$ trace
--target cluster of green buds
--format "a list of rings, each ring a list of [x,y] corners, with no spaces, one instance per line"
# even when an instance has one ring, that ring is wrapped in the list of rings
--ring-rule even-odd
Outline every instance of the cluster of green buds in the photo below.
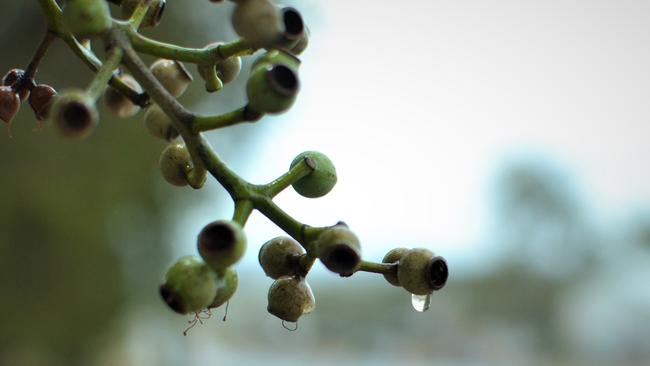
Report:
[[[188,48],[151,39],[140,34],[140,28],[157,26],[162,20],[166,2],[161,0],[65,0],[61,6],[54,0],[39,0],[48,25],[48,31],[26,71],[12,70],[6,75],[0,88],[0,118],[9,124],[26,97],[39,120],[47,120],[64,137],[79,139],[88,137],[99,124],[100,117],[96,106],[100,98],[111,112],[122,118],[132,117],[143,110],[144,128],[154,137],[166,143],[158,162],[162,176],[172,186],[202,188],[211,174],[229,194],[236,205],[231,220],[217,220],[206,225],[197,236],[197,256],[183,256],[169,267],[159,288],[161,298],[173,311],[183,314],[200,314],[228,303],[237,290],[238,276],[234,266],[245,254],[247,245],[244,227],[252,212],[257,210],[286,232],[287,236],[277,237],[262,245],[258,257],[264,272],[274,280],[269,290],[267,310],[285,322],[294,322],[315,309],[315,299],[306,278],[317,259],[333,273],[346,277],[362,271],[382,274],[390,284],[404,288],[425,308],[431,294],[444,286],[448,276],[447,262],[427,249],[393,249],[379,264],[363,260],[359,238],[342,222],[324,227],[315,227],[299,222],[276,205],[273,197],[291,186],[299,194],[308,198],[322,197],[331,191],[337,183],[336,169],[328,156],[316,151],[302,152],[292,161],[287,172],[267,184],[252,184],[238,175],[225,164],[203,137],[203,133],[241,123],[259,121],[264,115],[284,113],[295,103],[300,87],[300,54],[307,48],[309,35],[301,14],[295,8],[277,6],[269,0],[233,0],[232,27],[240,38],[231,42],[213,42],[201,48]],[[50,44],[57,39],[61,40],[97,74],[86,89],[64,89],[58,96],[52,87],[34,82],[34,75]],[[199,115],[185,108],[179,100],[195,78],[185,64],[194,64],[207,93],[216,93],[238,78],[242,69],[242,58],[258,55],[252,65],[246,85],[244,106],[232,111],[217,115]],[[101,42],[107,53],[101,61],[93,51],[94,42]],[[159,57],[150,65],[146,65],[139,54]]]

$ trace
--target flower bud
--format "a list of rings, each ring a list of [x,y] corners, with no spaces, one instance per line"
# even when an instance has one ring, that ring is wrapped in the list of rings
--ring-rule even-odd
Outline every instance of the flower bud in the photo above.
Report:
[[[444,287],[448,277],[448,269],[446,261],[441,257],[435,255],[427,249],[412,249],[402,256],[398,264],[397,277],[402,287],[413,294],[420,295],[425,295]]]
[[[105,105],[112,113],[121,118],[126,118],[131,117],[138,113],[141,107],[132,102],[132,101],[119,91],[111,86],[106,88],[103,96],[103,100]],[[128,86],[139,93],[143,91],[138,82],[130,75],[123,75],[118,77]]]
[[[35,114],[36,119],[39,121],[43,121],[48,119],[51,106],[57,94],[56,90],[52,87],[44,84],[40,84],[33,88],[29,97],[29,102],[30,106]]]
[[[312,290],[306,281],[302,278],[298,278],[285,276],[278,279],[271,285],[268,294],[268,304],[267,308],[268,312],[285,321],[292,322],[296,322],[302,315],[311,313],[315,307],[315,299]]]
[[[110,29],[112,25],[112,21],[108,4],[105,0],[66,0],[62,15],[64,23],[72,34],[79,38],[87,38],[99,35]]]
[[[238,284],[238,277],[237,272],[233,267],[228,267],[223,274],[219,276],[217,283],[217,291],[215,296],[212,302],[209,306],[209,308],[215,308],[220,306],[229,301],[236,291]]]
[[[216,63],[215,67],[218,76],[225,85],[235,80],[240,73],[242,66],[241,57],[237,56],[234,56]]]
[[[404,255],[408,252],[408,248],[396,248],[389,251],[383,258],[382,263],[397,264]],[[397,276],[397,267],[395,267],[395,271],[388,273],[384,273],[384,277],[388,282],[394,286],[401,287],[399,280]]]
[[[232,15],[232,24],[234,29],[237,34],[254,47],[265,48],[273,45],[277,43],[283,31],[282,17],[281,13],[277,7],[267,0],[248,0],[238,2]]]
[[[209,306],[214,298],[217,291],[217,274],[208,267],[200,258],[192,256],[183,256],[168,269],[164,279],[164,283],[159,288],[160,294],[163,299],[171,309],[181,314],[185,314],[193,312],[198,312]]]
[[[193,80],[192,76],[181,62],[173,60],[159,59],[150,66],[150,70],[156,78],[171,95],[175,97],[181,96],[186,90]]]
[[[288,51],[293,54],[296,55],[300,55],[305,51],[309,44],[309,32],[307,28],[305,28],[305,30],[302,35],[294,45],[290,47]]]
[[[165,0],[152,0],[149,8],[141,24],[141,27],[153,27],[157,26],[160,22],[164,13],[166,2]],[[121,7],[122,16],[126,19],[130,18],[137,6],[142,0],[122,0]]]
[[[187,173],[190,167],[191,161],[190,155],[186,147],[181,143],[174,143],[168,145],[163,151],[160,157],[159,165],[163,178],[169,183],[175,186],[185,186],[188,184],[187,177]]]
[[[198,250],[201,256],[212,269],[218,272],[222,272],[228,267],[236,263],[244,254],[246,247],[246,238],[242,228],[237,222],[224,220],[219,220],[211,223],[204,227],[199,234],[197,242]]]
[[[78,89],[71,89],[63,92],[54,98],[50,111],[50,119],[55,127],[62,136],[70,138],[79,139],[87,137],[95,128],[99,122],[99,115],[93,100],[87,96],[85,91]]]
[[[277,237],[265,243],[260,249],[258,257],[259,262],[266,275],[274,279],[284,276],[295,275],[299,257],[305,253],[301,245],[293,239],[288,237]]]
[[[360,267],[361,259],[361,249],[359,241],[356,235],[345,226],[338,225],[327,229],[319,235],[317,242],[317,251],[318,257],[325,266],[330,270],[341,275],[345,276],[353,274]]]
[[[298,155],[291,163],[291,168],[298,164],[303,160],[308,159],[313,168],[311,172],[296,182],[292,185],[296,192],[305,197],[310,198],[316,198],[324,196],[333,189],[337,182],[337,176],[335,167],[329,158],[325,155],[316,151],[307,151]]]
[[[0,120],[10,124],[14,117],[20,109],[20,98],[16,92],[14,92],[12,88],[8,86],[0,86]]]
[[[156,103],[147,108],[144,115],[144,121],[145,127],[148,133],[153,136],[165,140],[170,141],[179,136],[179,134],[175,128],[171,119]]]
[[[271,47],[290,49],[296,46],[299,42],[303,41],[304,43],[303,37],[305,33],[305,27],[302,16],[299,11],[292,7],[285,7],[280,10],[282,27],[283,30],[280,35],[276,44]]]
[[[13,86],[18,83],[21,83],[20,88],[17,89],[20,98],[23,103],[28,97],[30,93],[30,91],[35,85],[34,80],[26,80],[25,75],[25,71],[21,69],[12,69],[5,74],[2,80],[2,85],[7,86]]]
[[[267,113],[271,114],[284,112],[292,106],[296,98],[299,88],[299,82],[297,74],[290,68],[285,65],[278,64],[276,65],[263,65],[255,69],[248,80],[246,89],[250,108],[259,113]]]

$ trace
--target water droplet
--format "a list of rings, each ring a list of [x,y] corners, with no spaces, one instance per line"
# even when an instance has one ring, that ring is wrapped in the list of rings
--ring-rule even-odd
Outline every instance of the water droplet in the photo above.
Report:
[[[424,295],[420,295],[412,294],[412,305],[415,310],[419,312],[424,312],[428,310],[430,306],[431,302],[431,294]]]

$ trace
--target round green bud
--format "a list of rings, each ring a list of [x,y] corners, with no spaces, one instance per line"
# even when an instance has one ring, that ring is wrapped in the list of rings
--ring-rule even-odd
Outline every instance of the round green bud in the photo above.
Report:
[[[192,76],[181,62],[173,60],[159,59],[153,63],[150,67],[151,72],[169,93],[176,98],[181,96],[186,90],[193,80]]]
[[[324,196],[333,189],[337,182],[337,177],[336,170],[331,160],[325,155],[316,151],[307,151],[298,155],[291,163],[291,169],[302,161],[307,159],[307,163],[314,169],[310,173],[299,180],[292,185],[295,191],[301,195],[308,198],[316,198]]]
[[[37,84],[32,90],[29,96],[29,103],[35,115],[37,120],[43,121],[48,119],[51,106],[57,94],[56,90],[52,87],[48,85],[44,84]]]
[[[299,80],[295,71],[285,65],[280,64],[272,65],[266,64],[254,69],[247,83],[246,90],[250,109],[260,113],[278,114],[287,110],[294,104],[299,88]]]
[[[132,101],[119,91],[110,86],[105,91],[103,97],[104,104],[107,108],[107,109],[120,118],[125,118],[132,117],[140,111],[140,106],[136,105]],[[139,84],[131,75],[123,75],[119,77],[127,86],[139,93],[143,91],[142,87]]]
[[[151,0],[151,4],[141,24],[141,27],[153,27],[157,26],[160,22],[164,13],[166,2],[165,0]],[[126,19],[130,18],[133,13],[141,0],[122,0],[121,7],[122,16]]]
[[[58,132],[65,137],[79,139],[86,137],[93,131],[98,124],[99,120],[99,115],[94,102],[86,93],[83,89],[72,89],[64,91],[56,97],[55,97],[50,110],[50,119]]]
[[[147,132],[154,137],[165,140],[170,141],[179,136],[179,134],[175,128],[171,119],[156,103],[147,108],[144,115],[144,122]]]
[[[270,50],[264,53],[257,59],[255,61],[252,66],[252,69],[256,69],[258,67],[266,65],[283,65],[289,67],[293,72],[297,74],[300,66],[301,62],[296,56],[284,50],[273,49],[275,50]]]
[[[169,183],[175,186],[184,186],[188,184],[187,177],[187,171],[189,170],[191,162],[191,157],[186,147],[181,143],[172,143],[165,148],[160,156],[159,165],[163,178]]]
[[[10,124],[14,117],[18,112],[21,105],[21,101],[19,95],[11,87],[7,86],[0,86],[0,120]]]
[[[383,258],[382,263],[393,264],[397,264],[404,255],[408,252],[408,248],[396,248],[389,251]],[[385,273],[384,277],[388,282],[394,286],[401,287],[399,280],[397,276],[397,267],[395,267],[395,271],[389,273]]]
[[[273,45],[277,43],[283,31],[282,17],[281,13],[277,7],[267,0],[247,0],[238,2],[232,15],[231,21],[235,32],[253,47],[265,48]]]
[[[411,249],[400,259],[398,264],[397,275],[399,282],[403,288],[412,293],[418,295],[425,295],[444,287],[448,277],[448,269],[446,261],[441,257],[435,256],[429,249]]]
[[[315,309],[315,299],[312,290],[306,281],[302,278],[285,276],[278,279],[271,285],[268,294],[268,304],[267,308],[268,312],[285,321],[292,322],[296,322],[302,315],[310,313]]]
[[[65,25],[72,34],[79,38],[86,38],[96,36],[105,32],[110,29],[112,25],[112,21],[108,5],[105,0],[67,0],[63,9],[62,16]]]
[[[361,261],[361,247],[357,236],[345,226],[338,225],[327,229],[319,235],[316,245],[318,257],[325,266],[330,270],[343,276],[351,275],[359,269]]]
[[[201,231],[198,236],[197,244],[198,250],[202,258],[217,272],[221,272],[236,263],[244,255],[246,247],[246,238],[242,228],[237,222],[224,220],[219,220],[206,225]]]
[[[296,241],[289,237],[277,237],[266,242],[260,249],[258,257],[259,262],[266,275],[274,279],[284,276],[295,275],[299,259],[305,252],[301,245]]]
[[[219,276],[217,284],[217,293],[209,307],[210,308],[215,308],[220,306],[230,300],[236,291],[238,284],[238,277],[237,272],[233,267],[229,267]]]
[[[217,291],[217,274],[204,262],[200,258],[192,256],[183,256],[169,268],[164,279],[164,283],[160,286],[159,291],[162,298],[171,309],[181,314],[185,314],[194,312],[198,312],[208,307],[214,298]]]

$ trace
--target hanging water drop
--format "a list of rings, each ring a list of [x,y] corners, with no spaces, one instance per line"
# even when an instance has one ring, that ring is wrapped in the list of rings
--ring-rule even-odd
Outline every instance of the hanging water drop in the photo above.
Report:
[[[419,312],[424,312],[428,310],[430,306],[431,302],[431,294],[424,295],[420,295],[412,294],[412,305],[415,310]]]

